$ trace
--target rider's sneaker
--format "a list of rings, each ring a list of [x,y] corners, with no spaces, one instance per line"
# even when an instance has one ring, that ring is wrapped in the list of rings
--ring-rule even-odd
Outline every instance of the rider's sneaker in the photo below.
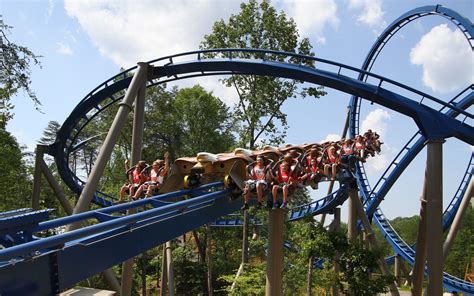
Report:
[[[241,208],[241,210],[245,210],[249,209],[249,207],[248,203],[244,203],[244,204]]]
[[[273,203],[272,209],[277,209],[278,208],[277,203]]]
[[[285,209],[287,205],[286,202],[283,202],[280,207],[281,209]]]

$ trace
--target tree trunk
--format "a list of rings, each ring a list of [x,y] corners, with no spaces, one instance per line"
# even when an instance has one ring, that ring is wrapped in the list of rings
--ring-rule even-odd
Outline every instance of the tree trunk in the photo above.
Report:
[[[200,240],[198,235],[195,229],[194,231],[193,229],[192,233],[196,243],[200,257],[199,260],[199,262],[204,262],[206,257],[205,249],[203,247]]]
[[[312,280],[313,268],[313,264],[314,258],[311,256],[310,256],[308,264],[307,281],[307,291],[306,295],[308,296],[312,296]]]
[[[146,296],[147,292],[146,286],[147,288],[146,277],[147,258],[147,254],[148,253],[144,252],[141,257],[141,273],[142,291],[142,296]]]
[[[212,246],[211,227],[209,223],[206,227],[207,233],[207,261],[208,271],[207,278],[208,294],[209,296],[213,296],[213,283],[212,266],[213,262],[212,261]]]
[[[248,263],[249,258],[248,249],[249,244],[248,237],[248,211],[246,210],[244,211],[243,227],[242,226],[243,230],[242,251],[242,262],[243,264]]]

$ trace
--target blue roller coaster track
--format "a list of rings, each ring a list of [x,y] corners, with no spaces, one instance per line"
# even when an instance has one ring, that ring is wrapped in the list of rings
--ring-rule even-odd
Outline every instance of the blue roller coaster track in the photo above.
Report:
[[[197,227],[214,221],[239,209],[243,201],[229,199],[229,191],[218,182],[190,190],[183,190],[125,204],[114,205],[115,197],[99,191],[95,193],[93,200],[101,209],[49,221],[49,210],[36,211],[20,210],[0,214],[0,243],[7,248],[0,250],[0,295],[39,294],[55,294],[88,277]],[[336,89],[351,94],[350,132],[352,136],[358,133],[361,99],[376,103],[412,118],[420,130],[411,139],[385,172],[377,184],[371,189],[362,164],[357,166],[356,177],[368,216],[374,219],[395,251],[409,263],[413,263],[414,251],[398,236],[378,207],[393,184],[423,147],[425,140],[454,137],[470,145],[474,145],[474,129],[465,121],[474,117],[467,109],[472,105],[473,87],[469,87],[448,103],[400,83],[370,72],[381,50],[398,30],[415,19],[428,15],[440,15],[452,21],[464,34],[472,47],[473,26],[470,21],[451,10],[440,6],[426,6],[411,11],[396,20],[384,31],[372,48],[361,69],[319,58],[291,53],[257,49],[219,49],[196,51],[169,56],[149,61],[152,71],[147,78],[147,87],[182,79],[212,75],[261,75],[295,79]],[[120,101],[129,85],[136,66],[111,78],[98,86],[77,104],[58,132],[56,141],[47,152],[55,157],[60,177],[78,195],[86,183],[69,167],[71,155],[91,139],[81,139],[81,131],[103,111]],[[328,213],[348,199],[347,184],[341,184],[338,190],[323,198],[295,208],[289,212],[289,220],[297,220],[309,215]],[[444,215],[444,228],[449,227],[471,177],[473,157],[459,188]],[[474,292],[473,285],[445,274],[444,286],[451,291]],[[71,232],[61,233],[57,229],[74,222],[93,224]],[[129,209],[140,209],[136,214],[125,216],[120,214]],[[220,227],[240,224],[235,220],[230,219]],[[174,200],[182,196],[194,197],[179,201]],[[130,242],[126,247],[122,246],[125,241]],[[401,89],[405,95],[398,94]]]
[[[377,225],[393,248],[396,254],[400,255],[413,266],[415,252],[396,232],[378,207],[390,189],[405,169],[423,148],[427,138],[421,129],[407,143],[384,172],[374,187],[371,189],[363,164],[357,163],[356,175],[357,180],[368,217],[374,217]],[[472,49],[474,45],[474,30],[472,22],[451,10],[438,5],[417,8],[406,13],[397,19],[388,26],[373,45],[361,69],[369,72],[373,66],[379,54],[394,34],[407,24],[422,17],[434,15],[441,16],[451,21],[463,33]],[[443,218],[443,230],[449,228],[473,173],[472,156],[463,179],[454,197],[444,213]],[[451,291],[463,292],[474,295],[474,285],[451,276],[445,273],[443,279],[445,287]],[[463,109],[467,109],[473,104],[474,94],[474,86],[470,85],[448,103]],[[350,129],[351,136],[358,134],[361,101],[356,95],[351,98]],[[447,110],[443,107],[438,111],[454,118],[460,114],[453,110]],[[362,72],[357,79],[364,81],[368,79]]]

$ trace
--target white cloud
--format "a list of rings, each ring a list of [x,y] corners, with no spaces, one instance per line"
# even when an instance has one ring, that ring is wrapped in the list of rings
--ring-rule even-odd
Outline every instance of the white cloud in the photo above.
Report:
[[[328,134],[325,139],[321,140],[320,143],[326,142],[329,141],[337,141],[341,140],[341,136],[337,134]]]
[[[382,138],[386,135],[388,124],[387,126],[387,121],[391,119],[391,117],[390,113],[385,110],[381,109],[376,109],[372,111],[371,111],[362,122],[362,127],[360,132],[363,133],[368,130],[370,129],[375,132],[377,132]]]
[[[137,1],[116,0],[98,1],[81,1],[65,0],[65,8],[69,16],[77,19],[83,29],[90,37],[92,41],[103,55],[110,58],[118,65],[126,68],[134,65],[140,61],[146,61],[163,56],[197,49],[204,35],[210,33],[214,22],[222,18],[226,19],[232,13],[238,13],[240,3],[236,1],[201,1],[195,2],[183,0],[169,1],[153,1],[149,0]]]
[[[176,81],[176,85],[181,88],[187,87],[191,87],[197,84],[201,85],[205,90],[213,93],[213,95],[217,97],[223,101],[227,105],[232,107],[236,103],[238,102],[238,95],[234,87],[226,87],[218,80],[223,77],[211,76],[205,76],[198,79],[187,79]]]
[[[382,146],[381,154],[377,155],[374,156],[376,157],[370,157],[368,158],[366,163],[365,164],[365,169],[366,167],[368,173],[373,173],[380,172],[386,169],[395,155],[396,151],[397,150],[393,148],[385,143]]]
[[[349,9],[356,9],[360,11],[360,13],[357,17],[357,22],[368,26],[373,29],[376,34],[378,31],[386,27],[386,23],[383,18],[385,14],[382,8],[382,0],[349,0]]]
[[[66,29],[65,28],[64,32],[66,39],[68,39],[72,41],[73,43],[77,43],[77,39],[76,38],[72,32]]]
[[[468,85],[474,83],[474,55],[467,41],[462,33],[458,29],[452,30],[445,24],[432,28],[432,30],[422,37],[415,47],[411,49],[410,56],[411,63],[423,66],[423,83],[435,92],[444,93],[449,92]]]
[[[62,42],[58,42],[56,43],[57,47],[56,52],[63,55],[73,55],[73,52],[70,46],[69,45]]]
[[[388,166],[390,161],[394,157],[395,150],[388,145],[384,139],[387,134],[388,128],[387,122],[391,119],[390,113],[382,109],[375,109],[368,114],[362,122],[361,134],[362,133],[370,129],[380,135],[382,140],[384,143],[382,147],[381,154],[374,157],[368,158],[365,166],[368,172],[379,172],[383,170]]]
[[[69,16],[76,19],[102,55],[110,59],[120,67],[127,68],[135,65],[140,61],[147,61],[164,56],[198,49],[204,35],[211,33],[213,23],[220,19],[227,19],[232,14],[238,13],[240,2],[236,1],[197,1],[180,0],[170,1],[162,0],[158,1],[144,0],[136,1],[116,0],[94,1],[85,1],[65,0],[65,8]],[[214,77],[202,77],[197,80],[184,80],[175,82],[181,87],[191,86],[198,83],[202,85],[206,90],[212,91],[226,103],[231,106],[236,102],[236,96],[232,88],[226,88]]]
[[[325,44],[326,40],[323,33],[324,29],[327,25],[331,25],[332,27],[337,28],[340,22],[339,18],[337,16],[337,6],[335,0],[314,0],[312,1],[294,1],[284,2],[283,6],[288,13],[288,15],[294,19],[299,31],[301,37],[305,37],[314,36],[316,43]]]
[[[52,17],[51,16],[54,10],[55,6],[55,1],[53,0],[49,0],[48,3],[48,17]]]

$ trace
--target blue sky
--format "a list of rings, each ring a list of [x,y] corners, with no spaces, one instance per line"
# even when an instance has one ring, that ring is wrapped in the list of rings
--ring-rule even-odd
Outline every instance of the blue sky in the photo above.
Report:
[[[37,112],[29,99],[23,93],[13,99],[15,117],[6,128],[31,150],[51,119],[62,123],[80,100],[101,82],[116,74],[121,67],[127,68],[139,61],[146,61],[166,55],[197,49],[203,35],[210,32],[213,23],[221,18],[225,20],[233,13],[238,13],[240,1],[111,1],[24,1],[0,0],[0,13],[7,24],[13,27],[9,40],[27,47],[42,57],[42,68],[33,68],[32,85],[42,103],[42,113]],[[271,1],[278,11],[282,10],[296,21],[301,36],[310,38],[317,56],[323,58],[359,67],[379,33],[392,21],[407,11],[420,6],[440,4],[457,11],[472,20],[474,12],[473,2],[469,0],[444,1],[372,0],[310,0],[306,1]],[[454,26],[444,18],[431,16],[411,23],[400,31],[383,50],[372,71],[443,99],[448,100],[473,81],[473,55],[468,43]],[[317,101],[306,99],[291,99],[281,107],[288,115],[289,128],[287,142],[298,143],[317,141],[340,134],[344,123],[345,112],[350,96],[335,90],[326,89],[329,94]],[[384,143],[384,154],[368,162],[367,169],[373,185],[381,171],[417,129],[412,120],[380,106],[364,104],[362,110],[363,128],[371,128],[381,132]],[[425,158],[423,152],[402,176],[382,205],[387,217],[410,216],[418,213]],[[449,139],[444,146],[445,203],[449,200],[457,187],[471,153],[471,147],[454,139]],[[236,99],[235,92],[220,85],[215,77],[207,77],[179,82],[181,86],[190,86],[199,83],[231,105]],[[320,198],[323,189],[313,195]]]

